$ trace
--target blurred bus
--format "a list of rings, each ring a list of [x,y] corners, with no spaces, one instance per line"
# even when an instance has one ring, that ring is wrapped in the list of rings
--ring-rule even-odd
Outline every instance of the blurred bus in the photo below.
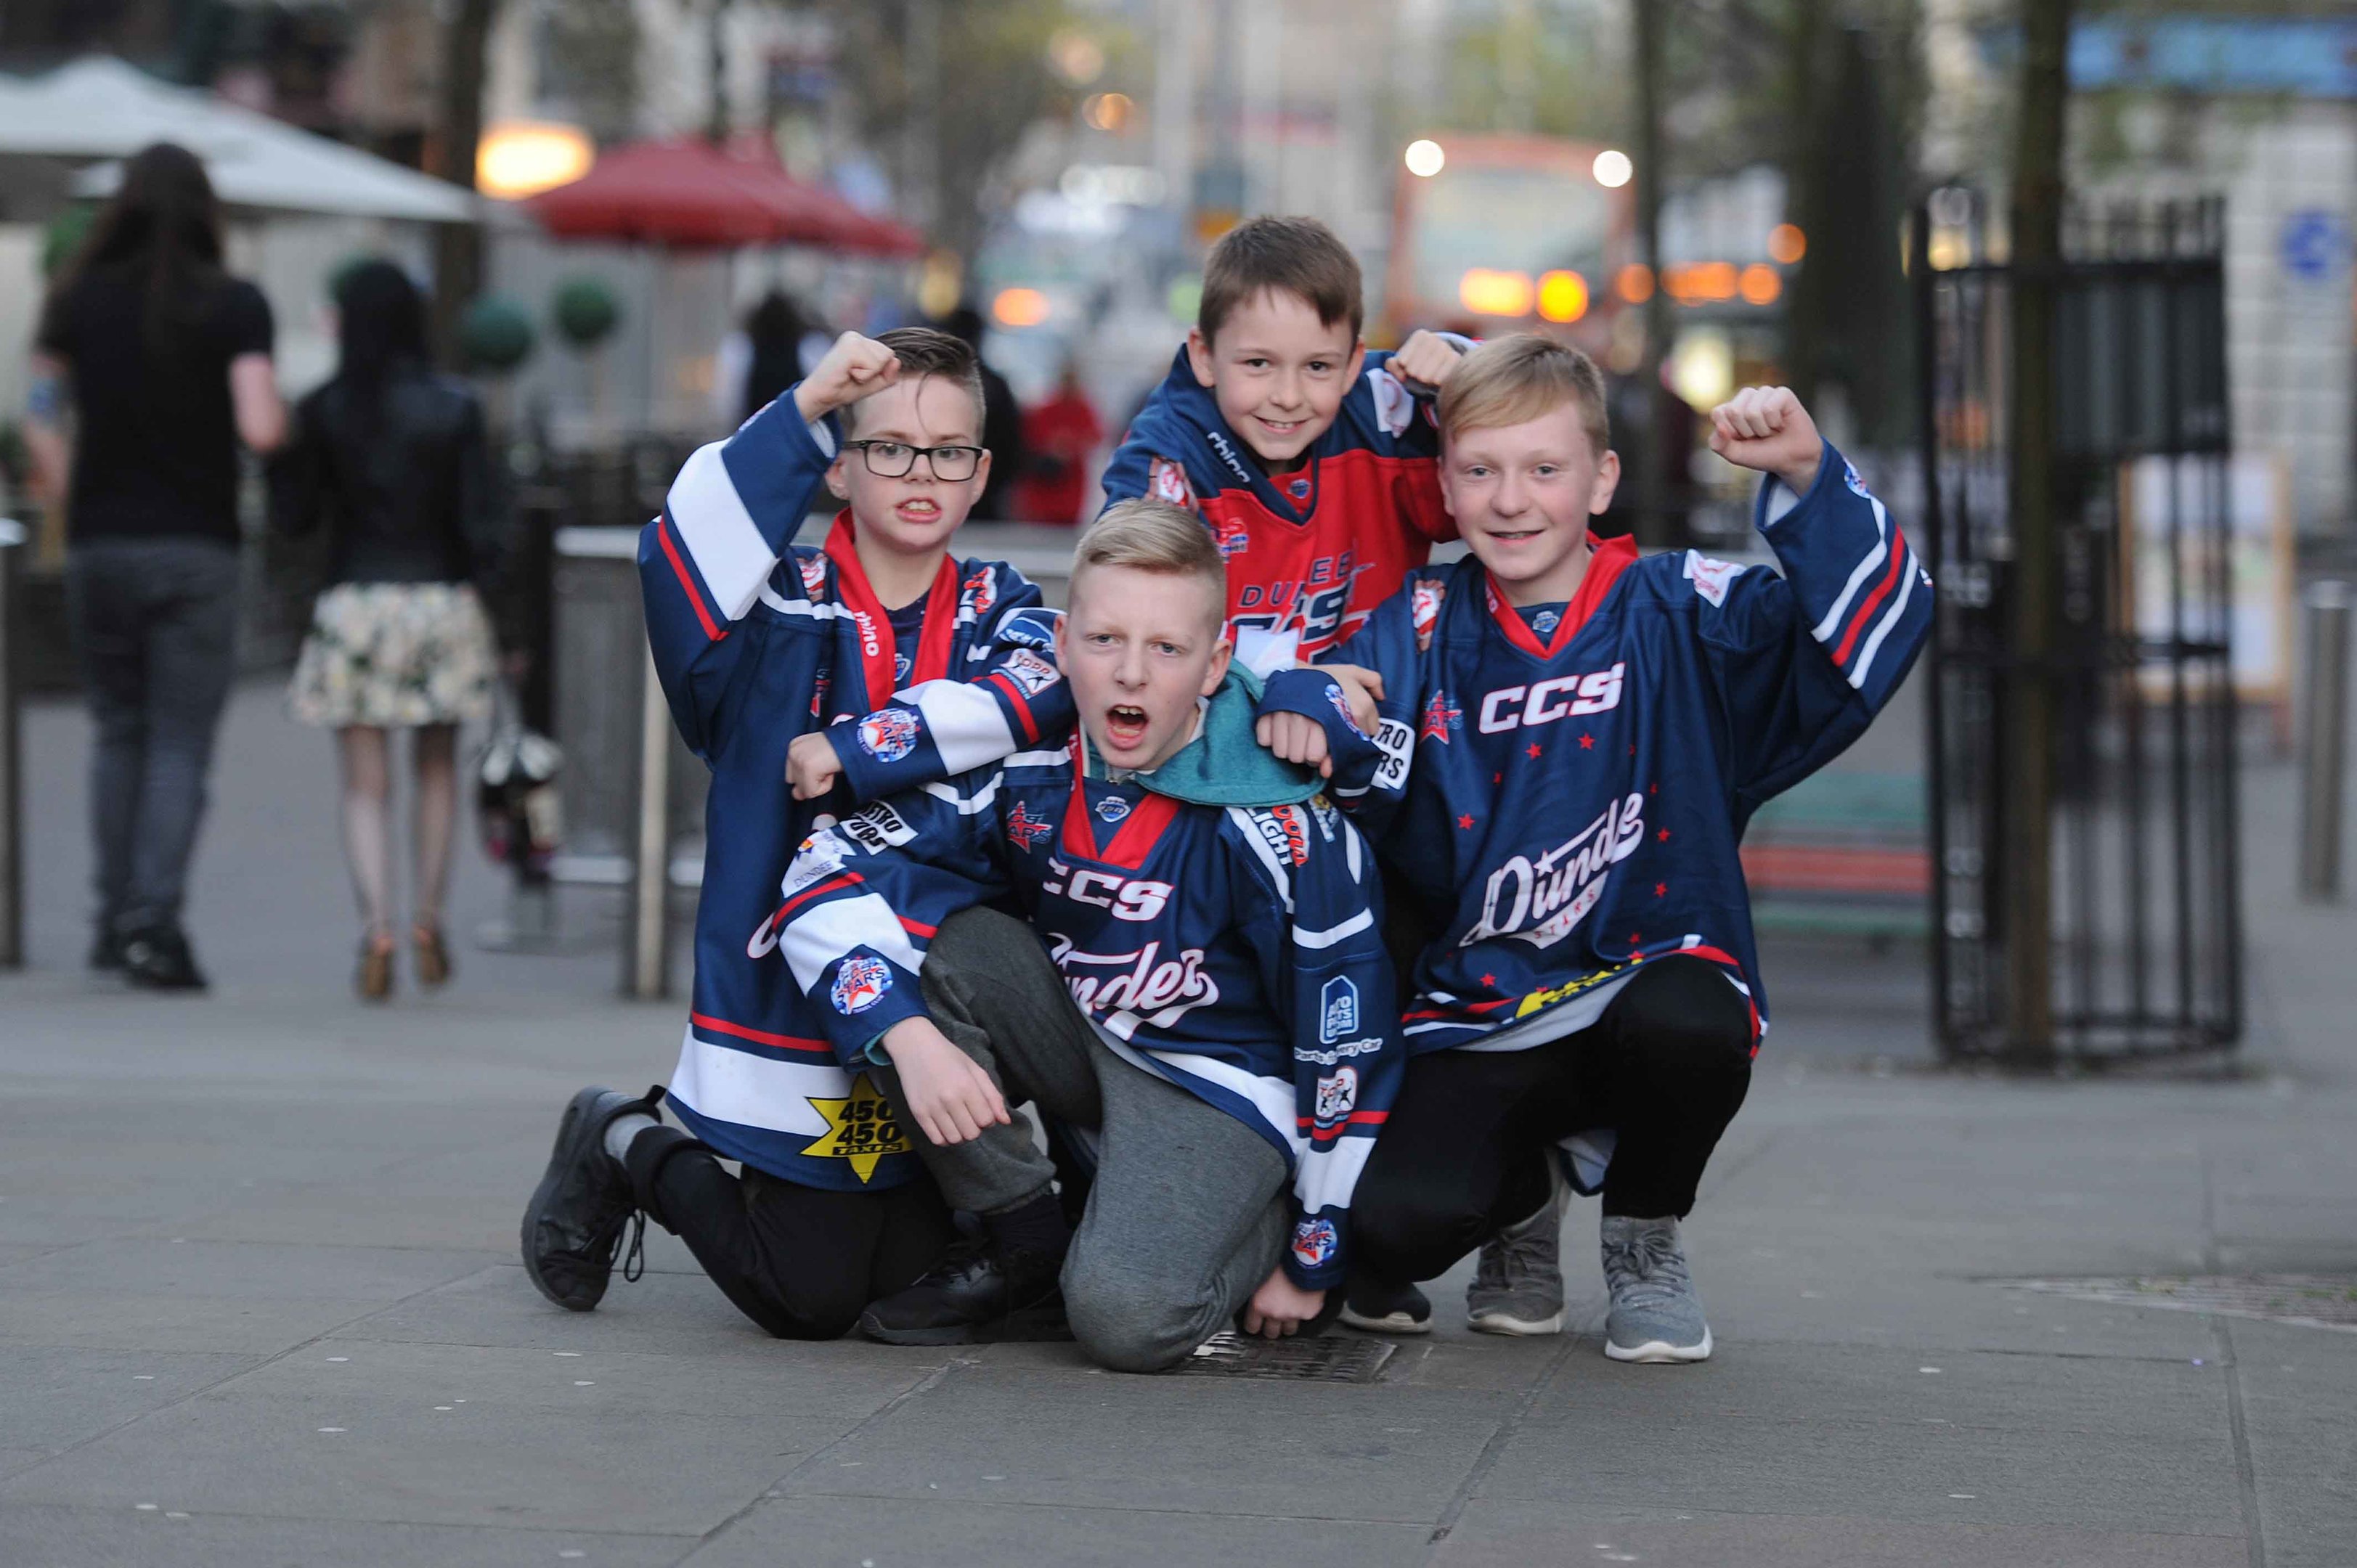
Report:
[[[1386,292],[1387,324],[1399,335],[1421,326],[1458,325],[1490,334],[1519,327],[1556,330],[1592,349],[1600,346],[1624,301],[1614,291],[1621,268],[1633,259],[1634,197],[1625,157],[1600,145],[1538,135],[1439,135],[1437,170],[1415,172],[1436,160],[1421,143],[1399,175]],[[1620,178],[1617,187],[1603,184],[1598,174]]]

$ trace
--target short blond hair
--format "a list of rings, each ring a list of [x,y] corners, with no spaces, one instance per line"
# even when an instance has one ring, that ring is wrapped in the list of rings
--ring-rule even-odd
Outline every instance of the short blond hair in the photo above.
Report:
[[[1569,403],[1577,405],[1581,423],[1599,460],[1609,447],[1609,429],[1604,380],[1593,361],[1581,350],[1535,333],[1510,334],[1484,343],[1463,357],[1442,387],[1436,413],[1445,439],[1453,439],[1463,431],[1525,424]]]
[[[1223,557],[1209,529],[1195,513],[1176,504],[1150,498],[1135,498],[1114,503],[1083,531],[1075,545],[1071,579],[1075,593],[1084,573],[1100,566],[1125,567],[1156,575],[1196,577],[1209,586],[1220,619],[1224,619],[1227,589]]]

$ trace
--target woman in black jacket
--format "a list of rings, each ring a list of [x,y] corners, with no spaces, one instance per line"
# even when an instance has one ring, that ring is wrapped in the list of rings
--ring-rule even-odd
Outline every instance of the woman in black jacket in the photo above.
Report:
[[[336,377],[298,403],[294,436],[274,472],[274,522],[285,532],[307,532],[325,522],[331,532],[330,584],[319,596],[290,688],[290,705],[299,720],[337,729],[342,774],[344,838],[364,928],[355,986],[365,1000],[389,994],[396,944],[391,892],[390,728],[414,729],[414,812],[412,936],[418,983],[438,986],[451,972],[440,921],[458,802],[456,748],[457,725],[490,715],[496,660],[490,628],[475,585],[494,566],[500,531],[481,404],[465,383],[434,373],[426,355],[424,300],[406,276],[390,263],[371,260],[349,272],[336,289],[340,359]]]

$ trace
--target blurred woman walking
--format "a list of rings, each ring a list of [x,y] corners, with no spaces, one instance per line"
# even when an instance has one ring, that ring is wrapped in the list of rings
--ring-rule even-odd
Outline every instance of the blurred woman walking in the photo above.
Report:
[[[205,985],[181,924],[187,872],[204,806],[211,747],[232,674],[238,582],[237,444],[265,454],[282,443],[286,416],[274,380],[272,316],[258,289],[224,273],[218,206],[200,161],[181,146],[158,143],[124,164],[120,187],[49,293],[36,338],[27,433],[38,495],[69,504],[69,613],[96,733],[90,789],[98,901],[91,967],[124,970],[135,983],[164,990]]]
[[[391,993],[396,946],[392,874],[390,729],[411,728],[414,793],[411,934],[416,981],[436,987],[451,973],[441,918],[458,803],[456,750],[458,724],[490,716],[496,662],[490,628],[476,587],[496,566],[501,534],[480,402],[465,383],[433,372],[426,351],[424,299],[393,263],[371,260],[347,273],[335,292],[340,354],[337,375],[297,404],[293,439],[273,470],[273,523],[291,534],[328,528],[330,585],[320,594],[289,690],[296,717],[337,731],[341,768],[343,835],[363,929],[355,983],[361,997],[380,1001]]]

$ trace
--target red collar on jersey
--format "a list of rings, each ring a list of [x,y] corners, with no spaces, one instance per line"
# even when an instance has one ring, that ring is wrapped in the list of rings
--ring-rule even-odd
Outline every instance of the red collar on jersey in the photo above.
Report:
[[[889,699],[898,684],[894,677],[898,650],[889,616],[875,594],[857,555],[850,514],[847,509],[837,514],[823,550],[837,569],[837,590],[845,606],[862,621],[863,668],[866,682],[864,702],[879,706]],[[956,618],[958,588],[957,570],[945,553],[928,596],[910,682],[911,685],[947,677]]]
[[[1550,638],[1544,643],[1505,597],[1485,570],[1484,576],[1490,610],[1505,637],[1514,647],[1538,659],[1552,659],[1567,646],[1601,604],[1622,572],[1638,560],[1639,554],[1633,537],[1625,535],[1590,541],[1591,559],[1585,576]]]

